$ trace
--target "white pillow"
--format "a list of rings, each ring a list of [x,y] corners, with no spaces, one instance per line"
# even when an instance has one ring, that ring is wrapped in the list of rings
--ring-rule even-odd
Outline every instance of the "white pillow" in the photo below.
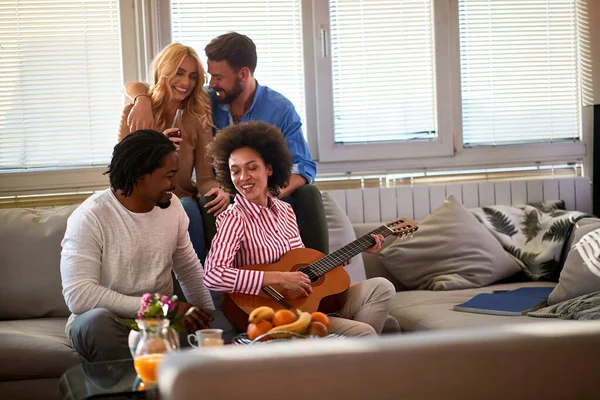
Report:
[[[587,294],[600,291],[600,223],[590,224],[581,227],[577,226],[572,244],[559,278],[559,282],[550,295],[547,302],[552,305]]]
[[[332,196],[327,192],[322,192],[322,200],[325,211],[329,235],[329,251],[331,253],[357,239],[351,223],[345,212]],[[364,264],[361,254],[359,254],[351,259],[350,264],[345,267],[351,279],[351,283],[355,283],[366,279]]]

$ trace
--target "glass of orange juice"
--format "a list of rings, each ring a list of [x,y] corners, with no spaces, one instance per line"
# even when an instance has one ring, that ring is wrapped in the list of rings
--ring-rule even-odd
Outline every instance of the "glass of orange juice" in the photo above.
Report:
[[[158,365],[167,353],[177,350],[176,344],[170,339],[169,330],[169,320],[155,319],[148,319],[142,320],[136,320],[141,332],[142,336],[136,348],[134,358],[134,367],[137,373],[143,381],[145,385],[157,383],[157,371]]]
[[[138,356],[134,357],[134,367],[137,373],[145,384],[151,384],[157,382],[157,370],[159,362],[164,358],[165,354],[163,353],[158,353],[154,354],[150,354]]]

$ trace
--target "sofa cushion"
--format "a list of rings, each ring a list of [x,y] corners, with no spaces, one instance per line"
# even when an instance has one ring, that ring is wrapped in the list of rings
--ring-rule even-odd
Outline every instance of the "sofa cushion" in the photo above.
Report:
[[[402,331],[436,330],[479,327],[491,325],[501,325],[514,323],[545,322],[559,321],[557,319],[542,319],[523,316],[502,316],[462,312],[453,310],[453,306],[464,302],[481,293],[491,293],[497,289],[515,289],[523,287],[536,287],[553,286],[553,283],[545,282],[519,282],[521,283],[498,284],[482,288],[447,291],[434,291],[420,290],[397,292],[390,314],[398,320]]]
[[[580,226],[576,226],[575,235],[567,257],[559,278],[559,282],[548,298],[548,304],[553,305],[583,295],[600,291],[600,222],[595,224]]]
[[[409,289],[452,290],[486,286],[506,278],[520,271],[519,265],[502,247],[496,238],[467,210],[451,195],[443,204],[419,224],[419,229],[412,239],[397,241],[381,251],[380,260],[383,266],[404,285]]]
[[[0,308],[0,319],[19,319],[66,316],[71,315],[63,299],[60,272],[60,262],[61,244],[66,228],[67,219],[77,205],[48,209],[0,209],[0,272],[4,278],[0,282],[0,304],[11,304]]]
[[[18,380],[52,378],[58,378],[68,368],[81,362],[78,355],[69,344],[65,331],[66,318],[44,318],[27,320],[0,321],[0,380]]]
[[[325,211],[329,235],[329,248],[331,253],[348,244],[357,239],[351,223],[348,217],[342,208],[328,192],[322,192],[322,199]],[[351,259],[351,263],[344,268],[349,274],[352,283],[358,282],[366,279],[364,264],[360,254]]]

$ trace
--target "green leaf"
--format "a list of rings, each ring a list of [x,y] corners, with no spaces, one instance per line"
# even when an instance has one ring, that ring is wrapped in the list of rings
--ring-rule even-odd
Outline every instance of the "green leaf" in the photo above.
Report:
[[[519,260],[525,267],[530,268],[535,267],[534,260],[538,257],[540,253],[522,252],[521,249],[516,248],[514,245],[504,245],[503,248],[509,253]]]
[[[527,205],[531,206],[543,212],[550,212],[554,210],[562,209],[563,210],[565,209],[565,205],[564,201],[560,200],[556,200],[552,201],[543,201],[527,203]]]
[[[570,231],[572,225],[572,221],[568,219],[565,219],[554,222],[548,230],[543,236],[542,241],[564,241],[567,237]]]
[[[482,207],[482,209],[486,215],[487,218],[490,222],[496,231],[506,235],[510,237],[514,236],[518,231],[515,226],[511,223],[510,219],[506,215],[499,211],[489,207]]]
[[[130,329],[137,331],[139,331],[139,328],[134,318],[119,318],[118,321],[119,322],[124,325],[126,326]]]
[[[530,268],[534,268],[535,266],[534,260],[538,257],[540,253],[522,252],[520,259],[523,263],[525,265]]]
[[[534,209],[529,212],[524,214],[524,218],[522,224],[522,231],[526,238],[526,244],[535,238],[541,231],[541,227],[539,221],[539,211]]]
[[[514,257],[518,259],[520,259],[521,251],[520,249],[516,248],[516,246],[512,245],[504,245],[503,247],[505,251],[506,251],[512,255]]]
[[[535,202],[527,203],[527,205],[531,206],[537,209],[537,210],[544,211],[546,208],[546,206],[544,202],[542,201],[538,201],[540,202]]]
[[[553,258],[544,262],[540,264],[540,266],[542,273],[542,277],[546,279],[553,280],[558,280],[560,273],[560,265],[557,260]]]

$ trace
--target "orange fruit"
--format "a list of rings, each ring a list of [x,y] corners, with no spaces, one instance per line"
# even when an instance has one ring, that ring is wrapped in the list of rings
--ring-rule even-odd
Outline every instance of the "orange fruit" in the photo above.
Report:
[[[330,322],[329,317],[325,314],[321,312],[313,312],[311,315],[311,322],[319,322],[323,324],[329,329],[330,326]]]
[[[263,320],[256,323],[249,324],[247,328],[247,334],[249,339],[252,340],[256,339],[259,336],[269,331],[274,326],[268,320]]]
[[[288,324],[292,323],[296,321],[298,317],[295,313],[291,311],[286,309],[282,309],[275,312],[272,322],[274,326],[279,326]]]

